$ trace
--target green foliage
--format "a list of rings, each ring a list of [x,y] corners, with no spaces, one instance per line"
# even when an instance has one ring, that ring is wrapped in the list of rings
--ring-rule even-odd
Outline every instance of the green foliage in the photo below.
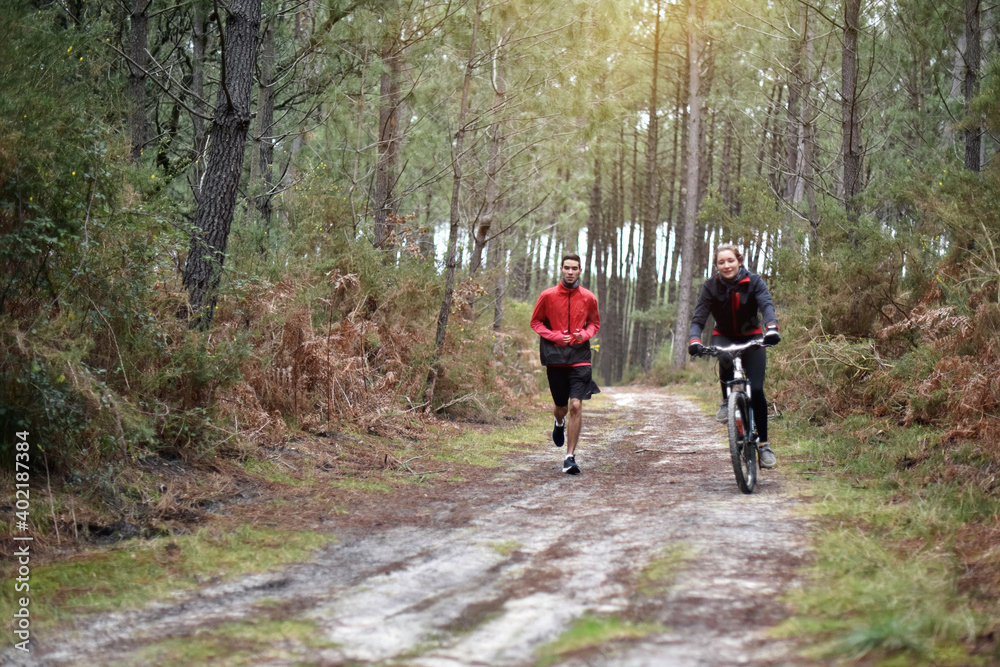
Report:
[[[897,314],[899,306],[901,268],[905,257],[905,248],[902,241],[893,238],[871,219],[862,219],[850,233],[845,233],[844,242],[832,246],[822,260],[817,260],[812,272],[815,280],[821,330],[851,336],[870,336],[875,328],[890,323]]]
[[[672,328],[675,322],[677,313],[677,304],[659,302],[648,309],[634,312],[633,317],[633,321],[637,324],[643,324],[651,329],[658,330],[667,330]]]
[[[3,430],[3,459],[5,466],[13,467],[13,445],[16,441],[15,431],[34,431],[32,441],[37,442],[50,442],[50,438],[59,434],[69,439],[82,433],[88,425],[85,407],[67,379],[65,373],[57,371],[46,360],[12,353],[8,355],[0,380],[0,426]]]
[[[983,127],[990,133],[996,135],[1000,130],[1000,58],[994,57],[988,61],[983,69],[983,77],[979,95],[973,100],[968,118],[959,126],[963,129],[975,127]]]
[[[0,99],[0,305],[0,314],[16,317],[34,317],[51,303],[53,293],[59,290],[73,266],[60,260],[86,240],[92,215],[110,205],[117,195],[101,115],[102,101],[94,84],[85,37],[74,30],[59,30],[54,24],[62,10],[36,11],[33,2],[11,2],[0,8],[0,84],[5,92]]]
[[[727,232],[723,236],[741,248],[749,248],[760,244],[765,235],[775,235],[780,219],[779,202],[767,184],[761,180],[744,178],[737,185],[737,196],[739,203],[739,214],[733,217],[724,209],[719,192],[713,189],[699,213],[699,220],[705,223],[710,222],[721,226]]]

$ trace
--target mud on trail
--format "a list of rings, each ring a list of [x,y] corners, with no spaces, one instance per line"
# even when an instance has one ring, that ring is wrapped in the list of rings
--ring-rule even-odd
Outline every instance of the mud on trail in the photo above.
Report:
[[[267,651],[239,664],[400,665],[439,667],[466,665],[535,665],[544,649],[581,618],[617,618],[649,633],[558,654],[548,665],[802,665],[793,647],[766,634],[789,613],[778,597],[795,584],[794,573],[807,556],[807,525],[793,513],[796,500],[783,485],[780,471],[763,473],[755,495],[743,496],[735,484],[723,429],[689,400],[655,389],[634,387],[604,390],[609,399],[585,406],[584,429],[577,455],[583,474],[574,477],[560,473],[561,453],[540,433],[538,447],[512,457],[509,465],[471,481],[414,487],[332,519],[338,541],[319,551],[313,561],[158,602],[139,611],[87,617],[68,630],[39,640],[28,663],[7,650],[0,658],[13,664],[157,664],[155,646],[166,641],[196,641],[214,628],[253,625],[263,619],[299,620],[311,629],[307,638],[292,634],[271,642]]]

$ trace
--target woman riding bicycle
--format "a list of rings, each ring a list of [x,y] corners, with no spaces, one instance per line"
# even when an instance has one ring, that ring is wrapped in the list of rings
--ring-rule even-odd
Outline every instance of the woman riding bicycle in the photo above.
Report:
[[[743,255],[734,244],[722,244],[715,250],[716,275],[706,281],[701,289],[691,322],[688,352],[694,356],[701,355],[703,348],[701,336],[709,314],[713,316],[715,324],[712,334],[714,346],[723,346],[745,342],[763,334],[763,341],[770,346],[780,341],[777,321],[769,290],[761,277],[748,271],[743,265]],[[743,364],[751,389],[751,405],[759,439],[758,449],[761,468],[774,468],[776,460],[768,442],[767,403],[763,388],[766,368],[766,349],[758,348],[743,354]],[[727,387],[725,383],[734,377],[733,365],[720,363],[719,375],[722,389],[723,400],[716,417],[719,422],[727,422]]]

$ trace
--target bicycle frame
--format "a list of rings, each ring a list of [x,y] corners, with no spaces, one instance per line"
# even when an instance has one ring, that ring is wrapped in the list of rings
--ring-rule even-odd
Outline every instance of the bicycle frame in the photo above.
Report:
[[[734,356],[733,360],[734,372],[734,379],[723,382],[729,390],[727,396],[734,391],[740,392],[746,395],[748,403],[751,398],[751,388],[746,378],[745,372],[743,368],[741,356]],[[752,412],[749,416],[752,424]]]

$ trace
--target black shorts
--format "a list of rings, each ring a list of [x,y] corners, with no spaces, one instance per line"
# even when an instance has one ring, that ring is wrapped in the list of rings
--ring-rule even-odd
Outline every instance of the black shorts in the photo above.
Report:
[[[554,404],[558,407],[567,406],[570,399],[578,399],[585,400],[590,399],[593,394],[600,393],[600,389],[592,379],[592,365],[571,367],[555,366],[546,367],[550,390]]]

